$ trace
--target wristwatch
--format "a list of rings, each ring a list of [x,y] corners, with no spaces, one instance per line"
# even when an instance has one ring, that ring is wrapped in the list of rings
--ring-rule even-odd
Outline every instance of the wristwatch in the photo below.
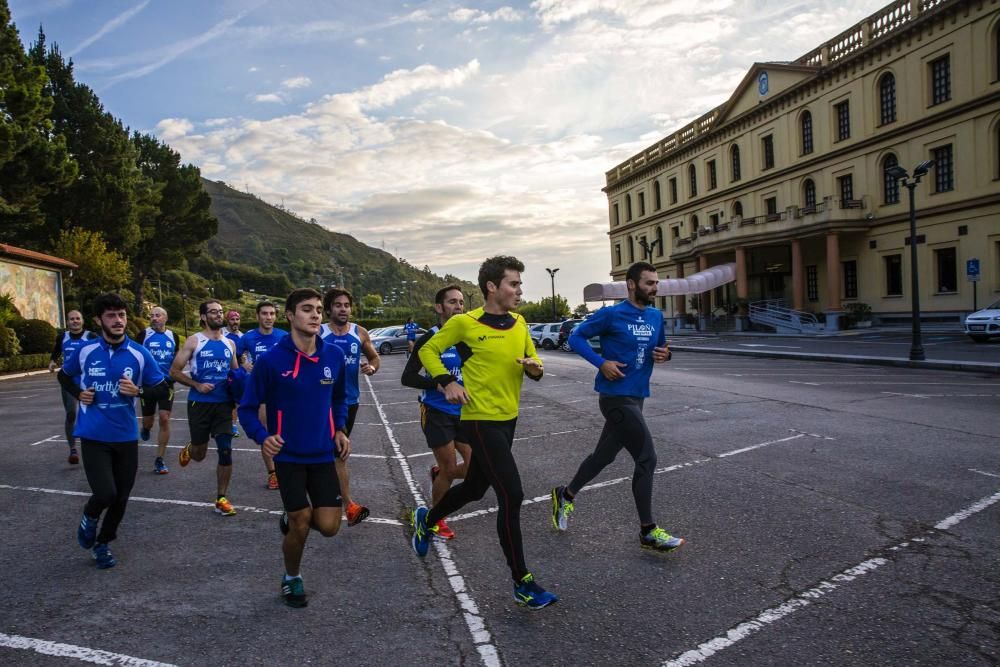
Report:
[[[141,397],[143,396],[144,392],[144,388],[141,384],[138,389],[138,396]]]

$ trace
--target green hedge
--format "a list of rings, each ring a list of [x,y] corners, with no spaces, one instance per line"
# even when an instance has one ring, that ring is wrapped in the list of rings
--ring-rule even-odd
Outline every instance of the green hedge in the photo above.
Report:
[[[9,327],[15,331],[21,344],[21,354],[30,355],[51,352],[57,335],[56,329],[46,321],[38,319],[17,319],[10,322]]]
[[[38,353],[40,354],[21,355],[10,357],[0,358],[0,372],[5,373],[23,371],[35,370],[47,368],[51,356],[47,353]]]

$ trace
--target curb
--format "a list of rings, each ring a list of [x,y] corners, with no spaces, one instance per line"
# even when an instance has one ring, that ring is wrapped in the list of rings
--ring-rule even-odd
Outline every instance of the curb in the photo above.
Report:
[[[45,370],[32,371],[20,373],[16,373],[4,375],[0,375],[0,381],[21,378],[35,375],[46,374],[50,372],[47,369]]]
[[[934,360],[914,361],[907,359],[891,357],[873,357],[816,353],[803,353],[772,351],[741,350],[672,344],[669,349],[678,351],[783,359],[792,359],[884,366],[903,367],[923,369],[986,373],[1000,375],[1000,364],[981,362],[946,360]]]

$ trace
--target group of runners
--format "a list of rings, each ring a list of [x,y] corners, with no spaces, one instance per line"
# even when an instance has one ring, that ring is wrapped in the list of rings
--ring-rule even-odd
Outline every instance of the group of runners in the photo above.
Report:
[[[91,491],[76,535],[81,547],[92,550],[98,568],[113,567],[117,562],[109,548],[124,514],[138,465],[138,439],[148,440],[157,413],[160,425],[154,471],[164,475],[174,381],[188,387],[188,418],[192,441],[178,455],[181,468],[206,457],[209,440],[215,441],[218,457],[215,511],[227,517],[236,513],[227,496],[231,476],[234,405],[244,432],[261,447],[269,488],[279,489],[284,511],[279,521],[285,570],[280,586],[284,603],[295,608],[307,606],[300,561],[310,529],[328,537],[338,533],[344,516],[350,526],[365,520],[370,510],[352,500],[347,462],[359,403],[359,374],[376,374],[381,362],[366,329],[350,321],[354,298],[344,289],[331,289],[325,295],[309,288],[293,290],[284,303],[289,333],[273,327],[278,313],[270,301],[257,305],[258,329],[237,336],[239,320],[212,299],[199,305],[202,330],[189,337],[179,349],[166,326],[167,312],[155,308],[140,343],[126,337],[127,305],[117,294],[102,295],[93,306],[101,331],[96,340],[84,337],[80,313],[70,313],[68,330],[52,354],[64,356],[59,381],[64,393],[71,464],[78,455],[73,438],[79,438]],[[403,385],[420,389],[421,426],[433,454],[431,506],[410,509],[411,547],[420,558],[427,556],[431,539],[453,539],[446,517],[493,489],[498,500],[497,534],[512,577],[516,603],[541,610],[559,598],[539,585],[526,563],[520,525],[520,508],[525,495],[512,449],[524,376],[539,382],[545,372],[523,319],[515,310],[520,301],[523,264],[512,256],[496,256],[483,262],[477,279],[486,305],[466,313],[462,288],[449,284],[434,295],[439,322],[414,343],[401,378]],[[635,462],[632,489],[639,520],[640,546],[666,553],[685,543],[656,524],[652,514],[652,480],[656,462],[655,447],[642,413],[653,365],[670,360],[661,313],[653,306],[658,280],[654,266],[640,261],[627,272],[628,299],[597,312],[570,334],[570,346],[599,370],[594,383],[605,424],[596,446],[568,483],[551,490],[552,527],[565,532],[577,494],[626,448]],[[142,401],[141,433],[135,418],[135,397]],[[601,354],[592,350],[587,340],[597,335],[601,341]],[[76,401],[80,406],[73,421],[68,414]]]

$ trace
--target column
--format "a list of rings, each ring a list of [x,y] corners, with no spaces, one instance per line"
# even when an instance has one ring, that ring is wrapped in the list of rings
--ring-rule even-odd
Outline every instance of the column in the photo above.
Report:
[[[804,271],[802,259],[801,241],[797,239],[791,241],[792,279],[792,285],[793,301],[792,308],[800,311],[804,309]]]
[[[748,299],[748,283],[746,261],[746,250],[741,245],[735,249],[736,279],[736,296],[740,303],[736,321],[737,331],[741,331],[748,330],[749,327],[747,319],[748,315],[748,308],[746,304]]]
[[[825,309],[826,315],[826,327],[828,331],[839,330],[841,311],[841,263],[839,245],[839,236],[835,233],[830,233],[826,235],[827,293],[827,301]]]

